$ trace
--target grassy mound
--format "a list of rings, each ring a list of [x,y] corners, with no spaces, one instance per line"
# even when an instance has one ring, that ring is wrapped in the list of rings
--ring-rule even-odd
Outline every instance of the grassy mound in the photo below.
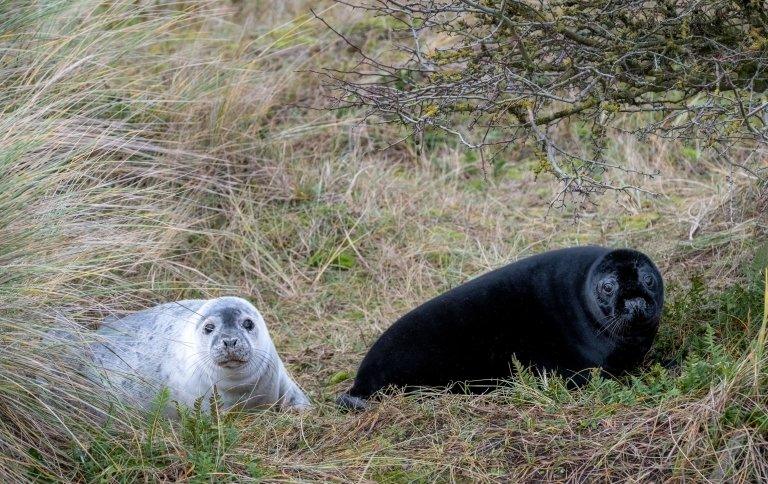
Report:
[[[429,480],[632,479],[755,480],[768,478],[768,384],[764,269],[768,264],[766,186],[747,173],[723,171],[695,146],[616,134],[608,150],[612,160],[663,174],[643,184],[654,194],[606,195],[593,206],[551,211],[547,203],[559,187],[536,170],[536,159],[522,147],[516,157],[486,168],[449,139],[430,135],[382,150],[401,135],[396,128],[362,124],[362,112],[316,110],[324,92],[312,70],[346,63],[352,52],[309,14],[306,0],[242,3],[212,0],[187,2],[0,2],[0,323],[0,476],[3,480],[102,481],[164,480],[371,480],[389,482]],[[668,282],[668,302],[658,341],[642,370],[620,381],[597,379],[583,389],[568,392],[559,377],[535,378],[525,372],[507,388],[483,397],[444,395],[426,399],[395,395],[364,415],[341,414],[332,404],[374,338],[408,308],[477,274],[523,256],[556,247],[584,243],[639,247],[656,259]],[[317,410],[303,415],[270,412],[207,415],[186,408],[177,423],[120,409],[80,377],[67,340],[40,341],[52,327],[73,330],[85,341],[102,318],[170,299],[226,294],[248,297],[263,311],[288,368],[317,403]],[[387,25],[332,3],[311,6],[337,28],[375,49],[386,48]],[[578,144],[580,127],[558,134]]]

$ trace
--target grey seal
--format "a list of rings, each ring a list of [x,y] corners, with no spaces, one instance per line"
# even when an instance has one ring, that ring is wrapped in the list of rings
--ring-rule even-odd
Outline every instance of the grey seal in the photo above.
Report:
[[[98,341],[91,345],[91,351],[101,382],[111,387],[120,398],[147,409],[162,387],[168,387],[172,400],[190,406],[201,396],[206,403],[216,387],[223,409],[237,405],[242,408],[277,406],[284,408],[304,409],[310,407],[310,401],[288,373],[276,350],[262,315],[251,303],[238,297],[222,297],[208,300],[184,300],[164,304],[103,323],[97,332]]]

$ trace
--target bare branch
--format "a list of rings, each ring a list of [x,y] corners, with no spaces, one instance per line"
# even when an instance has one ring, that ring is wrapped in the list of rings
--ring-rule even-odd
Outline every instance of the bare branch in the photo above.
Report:
[[[357,6],[403,27],[391,33],[397,49],[376,59],[338,32],[360,55],[360,61],[348,72],[328,71],[341,104],[365,109],[366,117],[406,124],[417,134],[433,128],[454,136],[468,149],[482,151],[491,145],[500,157],[505,150],[533,143],[541,147],[548,171],[562,182],[565,196],[633,189],[607,180],[608,172],[632,172],[618,163],[606,163],[602,157],[608,133],[625,130],[616,114],[645,114],[646,123],[633,131],[640,138],[653,134],[676,139],[695,139],[722,151],[734,143],[766,144],[768,134],[768,0],[496,0],[373,0]],[[551,134],[573,120],[589,127],[587,156],[551,139]],[[441,38],[439,46],[430,39]]]

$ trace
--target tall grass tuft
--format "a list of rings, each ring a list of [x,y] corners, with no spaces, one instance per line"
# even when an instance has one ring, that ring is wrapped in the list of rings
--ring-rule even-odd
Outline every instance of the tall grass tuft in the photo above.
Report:
[[[88,454],[84,436],[104,422],[108,401],[79,374],[85,350],[69,351],[73,334],[87,343],[87,330],[105,315],[156,301],[188,285],[189,278],[204,277],[182,262],[175,251],[192,230],[201,229],[209,215],[204,199],[221,188],[214,175],[229,164],[200,149],[221,124],[204,129],[197,125],[200,113],[227,99],[228,94],[217,78],[239,65],[205,52],[216,42],[205,35],[204,25],[222,13],[212,3],[196,2],[138,4],[134,2],[4,1],[0,3],[0,474],[5,482],[33,478],[66,478],[76,447]],[[53,328],[67,329],[68,337],[48,336]],[[243,82],[254,80],[248,68],[239,72]],[[130,416],[119,414],[111,419],[121,422]]]

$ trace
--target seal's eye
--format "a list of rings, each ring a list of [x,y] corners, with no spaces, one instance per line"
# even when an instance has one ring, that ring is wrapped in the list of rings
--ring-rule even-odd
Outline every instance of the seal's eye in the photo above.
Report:
[[[215,329],[215,325],[211,323],[207,323],[204,327],[204,332],[207,334],[209,334]]]
[[[614,290],[614,284],[611,282],[604,282],[601,287],[602,291],[606,294],[612,294]]]
[[[655,282],[654,278],[650,275],[646,274],[643,278],[643,281],[646,286],[651,287],[653,286]]]
[[[243,328],[248,331],[250,331],[254,328],[254,324],[252,320],[250,319],[245,319],[242,324]]]

